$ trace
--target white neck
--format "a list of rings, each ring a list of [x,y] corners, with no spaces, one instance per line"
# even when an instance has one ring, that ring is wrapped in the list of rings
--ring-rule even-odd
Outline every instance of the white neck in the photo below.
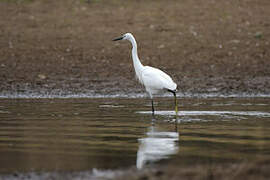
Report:
[[[140,81],[141,77],[140,79],[142,68],[143,70],[143,66],[140,61],[138,57],[137,49],[137,45],[136,41],[134,37],[129,38],[131,39],[127,39],[131,42],[132,46],[132,55],[133,63],[136,74],[136,75],[139,79]]]

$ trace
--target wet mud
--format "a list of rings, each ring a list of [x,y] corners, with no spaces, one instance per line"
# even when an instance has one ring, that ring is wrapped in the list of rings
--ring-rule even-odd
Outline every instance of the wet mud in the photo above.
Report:
[[[138,171],[135,167],[127,169],[117,170],[99,170],[95,169],[91,171],[73,172],[42,172],[20,173],[16,173],[5,175],[1,175],[0,179],[5,180],[16,180],[23,179],[27,180],[58,179],[73,180],[71,179],[90,180],[109,180],[111,179],[124,180],[128,179],[133,180],[155,180],[159,179],[166,180],[176,180],[181,179],[185,180],[196,179],[202,179],[237,180],[251,180],[255,179],[268,180],[270,176],[269,170],[270,166],[270,160],[260,160],[256,162],[235,163],[231,163],[220,165],[215,164],[214,166],[206,166],[203,164],[196,164],[192,166],[184,166],[182,167],[176,164],[175,165],[171,164],[164,166],[153,168],[149,168]]]

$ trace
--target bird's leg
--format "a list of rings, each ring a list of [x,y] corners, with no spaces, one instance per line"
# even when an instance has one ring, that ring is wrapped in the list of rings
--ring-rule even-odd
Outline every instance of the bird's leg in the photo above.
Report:
[[[176,89],[175,91],[168,89],[167,88],[168,91],[174,94],[175,102],[175,107],[176,117],[178,114],[178,106],[176,94]]]
[[[176,115],[175,124],[175,132],[178,132],[178,120]]]
[[[173,92],[175,100],[175,110],[177,116],[178,114],[178,105],[177,101],[176,92]]]
[[[153,98],[151,98],[152,108],[152,115],[154,115],[154,105]]]

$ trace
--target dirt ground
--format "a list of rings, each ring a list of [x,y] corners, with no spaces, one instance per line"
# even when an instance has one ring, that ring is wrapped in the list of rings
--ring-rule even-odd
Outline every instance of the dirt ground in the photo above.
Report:
[[[17,173],[5,175],[0,175],[0,179],[7,180],[18,180],[22,179],[27,180],[41,180],[45,179],[52,180],[71,180],[75,179],[86,180],[113,180],[111,179],[120,180],[180,180],[178,179],[185,180],[244,180],[268,180],[270,176],[269,167],[270,169],[270,161],[264,160],[258,160],[257,162],[253,162],[237,163],[218,165],[219,164],[210,165],[196,164],[192,166],[180,166],[175,164],[171,164],[165,167],[164,166],[153,168],[148,168],[138,171],[133,167],[125,170],[105,171],[96,170],[92,171],[76,172],[39,172],[21,173]]]
[[[174,1],[150,0],[145,1],[117,0],[108,1],[102,0],[88,1],[78,0],[60,0],[56,1],[42,0],[0,0],[0,94],[25,93],[33,92],[41,94],[65,94],[88,93],[97,94],[143,92],[143,88],[135,81],[131,57],[131,45],[127,42],[113,42],[112,39],[126,32],[132,32],[137,39],[139,56],[143,64],[157,67],[170,74],[178,85],[180,93],[209,93],[232,94],[237,93],[270,94],[270,0],[188,0]]]
[[[256,162],[235,163],[227,164],[220,165],[220,164],[207,165],[201,164],[195,164],[192,166],[179,166],[178,163],[169,165],[165,167],[161,167],[153,169],[144,170],[140,172],[132,173],[135,171],[128,171],[116,178],[115,179],[123,180],[127,179],[132,180],[180,180],[178,179],[185,180],[215,180],[213,179],[220,180],[252,180],[256,179],[261,180],[265,180],[269,179],[270,175],[269,169],[270,167],[270,161],[264,160],[260,160]]]

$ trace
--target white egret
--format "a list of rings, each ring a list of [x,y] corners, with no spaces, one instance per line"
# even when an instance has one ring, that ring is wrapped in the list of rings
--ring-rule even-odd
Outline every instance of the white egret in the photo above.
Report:
[[[131,33],[127,33],[113,40],[114,41],[123,40],[127,40],[131,42],[132,46],[132,55],[133,63],[136,75],[140,83],[144,85],[145,89],[149,95],[151,99],[152,105],[152,114],[154,114],[154,110],[153,95],[163,91],[168,91],[174,94],[175,100],[175,109],[176,115],[178,112],[176,93],[177,89],[177,84],[173,81],[171,77],[162,71],[156,68],[142,65],[139,58],[138,57],[137,49],[137,45],[136,41],[134,37]]]

